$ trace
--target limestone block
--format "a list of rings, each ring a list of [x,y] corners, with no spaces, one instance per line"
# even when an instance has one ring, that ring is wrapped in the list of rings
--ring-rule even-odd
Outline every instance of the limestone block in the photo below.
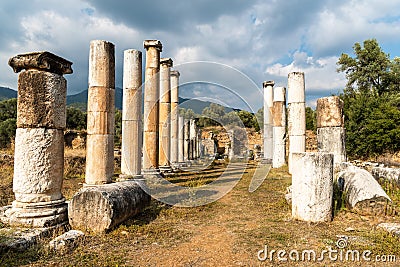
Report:
[[[16,130],[15,145],[15,155],[13,189],[17,201],[30,203],[35,202],[45,202],[62,199],[61,190],[63,180],[64,158],[64,136],[62,130],[39,128],[19,128]]]
[[[67,87],[65,78],[60,75],[53,73],[35,70],[28,70],[21,73],[18,80],[18,104],[17,127],[20,128],[41,128],[64,129],[66,126],[66,95]]]
[[[287,104],[294,103],[304,103],[305,101],[305,84],[304,73],[302,72],[293,72],[288,74],[288,86],[287,84],[288,90]]]
[[[293,153],[292,170],[292,217],[295,219],[311,222],[326,222],[331,221],[332,217],[333,180],[333,154],[319,153],[303,152],[305,153]]]
[[[75,229],[79,229],[84,231],[103,232],[109,231],[121,223],[137,214],[145,207],[149,204],[151,198],[141,188],[135,181],[128,181],[92,187],[83,188],[75,194],[68,207],[69,221],[70,225]]]
[[[84,235],[85,234],[81,231],[75,230],[71,230],[67,232],[59,236],[58,236],[50,241],[48,247],[54,250],[61,250],[70,249],[76,246],[77,241],[79,241]]]
[[[334,154],[334,163],[335,169],[339,168],[341,163],[346,161],[345,140],[345,129],[342,127],[327,127],[323,128],[317,128],[317,135],[318,151],[321,152],[331,153]]]
[[[140,89],[138,90],[134,89],[124,89],[123,103],[123,107],[127,107],[122,109],[122,120],[141,120],[142,108],[142,90]]]
[[[91,185],[95,185],[107,183],[111,182],[114,171],[114,135],[96,135],[92,134],[87,136],[86,159],[86,169],[85,180],[86,184]]]
[[[305,135],[306,131],[306,120],[305,107],[305,103],[292,103],[288,105],[288,134],[292,136],[293,135]]]
[[[371,173],[376,180],[378,181],[381,179],[383,179],[389,182],[393,185],[395,185],[398,187],[400,187],[400,169],[396,168],[382,167],[373,167],[371,171]]]
[[[124,51],[124,62],[123,77],[123,81],[124,89],[132,89],[136,90],[140,88],[142,85],[142,52],[137,50],[131,49],[129,49]]]
[[[144,132],[143,154],[143,169],[157,169],[159,165],[159,146],[154,144],[154,140],[158,140],[159,136],[158,130],[157,132]]]
[[[289,150],[288,159],[289,173],[292,173],[292,154],[298,152],[305,152],[306,150],[306,138],[305,134],[303,135],[295,135],[289,136]]]
[[[337,96],[332,96],[328,97],[324,97],[317,100],[317,128],[326,127],[344,127],[343,114],[343,108],[344,104],[342,100]]]
[[[89,63],[89,87],[97,86],[109,88],[115,88],[115,49],[114,44],[106,41],[98,40],[94,40],[90,42]]]
[[[88,135],[114,135],[115,121],[115,115],[114,110],[106,112],[102,111],[88,111],[87,114],[87,131]]]
[[[273,126],[275,127],[279,127],[286,126],[286,110],[284,102],[278,102],[274,101],[273,106]]]
[[[286,162],[285,157],[285,137],[286,131],[285,127],[273,127],[273,139],[274,143],[273,146],[273,150],[272,167],[275,168],[279,168],[285,165]]]
[[[122,131],[124,134],[122,135],[121,158],[121,174],[128,174],[134,176],[141,174],[142,144],[142,130],[141,121],[122,121]]]
[[[351,166],[346,169],[338,175],[338,179],[342,179],[344,182],[344,188],[346,203],[350,209],[353,209],[357,211],[362,214],[380,214],[384,213],[388,201],[392,201],[379,184],[369,172],[363,169],[357,167]]]
[[[95,86],[93,86],[88,88],[88,98],[87,111],[89,112],[93,111],[94,112],[114,112],[115,102],[115,89],[111,88]]]

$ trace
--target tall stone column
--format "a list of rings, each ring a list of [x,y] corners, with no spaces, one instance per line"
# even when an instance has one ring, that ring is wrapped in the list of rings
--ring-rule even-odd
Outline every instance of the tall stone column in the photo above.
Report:
[[[168,172],[172,170],[171,165],[170,151],[171,149],[171,84],[170,69],[173,64],[172,58],[162,58],[160,61],[160,89],[159,126],[160,138],[161,142],[159,144],[159,161],[160,171],[164,172]]]
[[[286,139],[286,103],[285,99],[286,91],[284,87],[275,87],[274,90],[273,113],[272,111],[273,117],[273,150],[272,167],[277,168],[282,167],[286,162],[285,158],[286,154],[286,147],[285,143]]]
[[[189,136],[190,141],[189,156],[189,160],[194,160],[195,154],[195,149],[196,131],[196,123],[194,119],[190,119],[189,123],[190,125],[190,127],[189,132],[190,132]]]
[[[321,98],[317,100],[317,133],[318,151],[323,152],[332,153],[334,156],[334,167],[335,171],[339,169],[341,163],[346,161],[345,140],[345,132],[343,116],[343,108],[344,102],[337,96],[331,96],[327,97]]]
[[[333,180],[333,154],[321,153],[302,152],[304,153],[293,153],[293,157],[296,162],[293,166],[292,185],[292,217],[295,219],[311,222],[327,222],[331,221],[332,217]]]
[[[184,163],[185,159],[184,158],[185,137],[184,126],[184,118],[181,116],[179,116],[179,134],[178,153],[178,161],[180,165]]]
[[[115,51],[114,44],[106,41],[98,40],[94,40],[90,42],[89,68],[89,84],[88,95],[87,118],[87,134],[86,169],[85,182],[87,186],[99,185],[111,182],[114,172],[114,128],[115,122],[114,120],[115,112]]]
[[[292,153],[302,152],[306,152],[306,146],[305,141],[306,137],[305,133],[306,133],[305,105],[305,86],[304,73],[300,72],[293,72],[288,74],[288,124],[289,146],[288,164],[289,168],[289,173],[292,173]]]
[[[162,45],[160,41],[156,40],[147,40],[143,43],[146,50],[145,88],[144,97],[144,117],[143,150],[143,168],[142,173],[159,173],[159,96],[160,78],[159,80],[160,62],[160,53],[162,50]]]
[[[185,143],[184,148],[184,161],[187,162],[190,160],[190,120],[185,119],[184,122],[184,139]]]
[[[171,139],[170,160],[172,164],[176,166],[179,162],[179,115],[178,111],[179,101],[179,79],[180,73],[175,70],[170,72],[171,76]]]
[[[15,194],[15,199],[10,209],[6,210],[1,219],[12,225],[23,225],[31,227],[47,227],[56,225],[67,221],[67,205],[61,191],[63,181],[64,159],[64,138],[63,131],[66,126],[66,103],[67,83],[63,75],[72,73],[71,67],[72,63],[49,52],[35,52],[26,54],[17,55],[9,60],[9,64],[16,73],[25,70],[19,74],[18,83],[17,127],[15,141],[14,173],[13,182],[13,190]]]
[[[141,119],[142,109],[142,52],[131,49],[124,51],[123,87],[122,127],[121,165],[121,174],[119,178],[119,181],[127,180],[141,177],[142,151],[142,123]]]
[[[263,107],[264,111],[263,130],[263,143],[264,159],[266,163],[272,163],[273,153],[273,116],[272,112],[273,108],[273,91],[274,81],[266,81],[263,83],[264,95],[264,103]]]

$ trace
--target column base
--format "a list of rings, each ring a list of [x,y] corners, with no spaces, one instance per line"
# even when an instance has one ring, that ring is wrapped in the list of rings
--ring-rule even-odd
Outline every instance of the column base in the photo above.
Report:
[[[160,169],[158,168],[156,169],[142,169],[142,176],[151,175],[161,175]]]
[[[137,179],[142,179],[143,177],[143,175],[141,174],[134,175],[124,174],[120,174],[118,178],[115,180],[118,182],[129,181],[133,181]]]
[[[163,173],[168,173],[172,172],[172,167],[170,166],[160,166],[159,169],[160,167],[160,172]]]
[[[9,208],[4,208],[0,213],[0,220],[12,226],[24,226],[34,228],[39,228],[55,226],[61,224],[68,222],[68,216],[67,212],[68,206],[64,198],[63,199],[54,201],[47,202],[29,203],[23,203],[15,201],[13,203]]]
[[[272,164],[272,159],[262,158],[260,162],[262,164]]]

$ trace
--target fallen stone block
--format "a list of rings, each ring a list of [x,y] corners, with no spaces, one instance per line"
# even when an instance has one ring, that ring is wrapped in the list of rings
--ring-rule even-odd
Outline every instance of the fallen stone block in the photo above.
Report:
[[[353,209],[362,214],[371,214],[375,215],[384,213],[387,205],[387,202],[392,200],[389,197],[379,184],[369,172],[363,169],[353,166],[349,166],[337,176],[339,182],[343,181],[344,187],[343,189],[347,206],[351,209]]]
[[[381,223],[377,225],[377,229],[378,228],[382,229],[394,235],[395,236],[400,237],[400,223]]]
[[[69,222],[73,229],[77,229],[85,231],[100,232],[106,232],[114,228],[121,223],[139,213],[145,207],[149,204],[151,197],[144,192],[137,181],[130,181],[114,183],[90,187],[85,187],[75,194],[68,206]]]
[[[389,182],[393,185],[395,185],[398,187],[400,187],[400,169],[395,168],[383,167],[375,167],[373,168],[372,168],[371,172],[374,178],[379,181],[381,179],[382,179]]]
[[[85,235],[82,231],[75,230],[71,230],[55,238],[49,242],[49,248],[52,249],[57,250],[70,249],[76,246],[76,242],[82,237]]]

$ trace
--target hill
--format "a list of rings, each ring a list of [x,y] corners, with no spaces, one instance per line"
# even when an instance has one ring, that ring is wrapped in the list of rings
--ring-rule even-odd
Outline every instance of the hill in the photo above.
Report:
[[[16,98],[17,96],[17,91],[9,88],[4,87],[0,87],[0,101],[6,100],[12,98]]]

